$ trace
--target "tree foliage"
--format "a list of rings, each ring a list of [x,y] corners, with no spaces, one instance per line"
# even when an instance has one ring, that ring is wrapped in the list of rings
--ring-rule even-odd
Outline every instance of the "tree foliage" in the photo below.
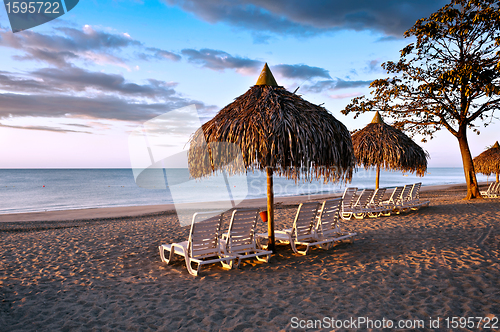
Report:
[[[423,142],[437,131],[444,128],[458,138],[465,172],[469,167],[473,171],[472,161],[467,141],[467,127],[479,133],[477,122],[481,121],[486,126],[490,124],[494,118],[494,113],[500,104],[500,2],[492,0],[453,0],[428,18],[418,20],[413,27],[405,32],[405,37],[415,38],[415,42],[411,43],[401,50],[399,62],[387,61],[382,66],[391,77],[374,80],[370,86],[373,90],[371,99],[364,96],[356,98],[343,110],[344,115],[353,112],[356,118],[362,112],[377,110],[384,112],[384,116],[392,118],[396,127],[412,134],[424,135]],[[479,195],[478,191],[470,193],[469,179],[467,179],[469,191],[468,197],[472,198]],[[474,175],[471,181],[477,183]]]

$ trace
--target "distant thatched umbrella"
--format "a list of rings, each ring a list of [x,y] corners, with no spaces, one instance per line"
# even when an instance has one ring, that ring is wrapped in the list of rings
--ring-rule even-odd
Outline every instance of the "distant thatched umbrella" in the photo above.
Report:
[[[422,176],[426,173],[428,154],[418,145],[401,131],[383,122],[378,110],[371,123],[364,128],[356,132],[352,136],[353,145],[358,166],[363,165],[366,169],[372,167],[376,167],[377,171],[376,180],[376,188],[379,188],[380,168],[410,172],[416,171],[417,175]]]
[[[322,178],[326,181],[344,181],[352,179],[352,170],[355,161],[350,134],[346,127],[322,107],[312,104],[277,84],[266,63],[256,84],[233,102],[222,109],[214,118],[203,125],[191,138],[188,160],[191,176],[196,178],[209,175],[223,168],[216,166],[227,152],[212,151],[207,144],[214,142],[227,142],[236,144],[241,149],[243,165],[228,169],[230,175],[256,169],[267,171],[267,193],[269,248],[274,251],[273,173],[298,181],[302,175],[305,179]]]
[[[473,159],[475,171],[489,176],[491,173],[496,174],[496,182],[499,182],[500,164],[500,146],[498,140],[492,147],[483,152],[479,155]]]

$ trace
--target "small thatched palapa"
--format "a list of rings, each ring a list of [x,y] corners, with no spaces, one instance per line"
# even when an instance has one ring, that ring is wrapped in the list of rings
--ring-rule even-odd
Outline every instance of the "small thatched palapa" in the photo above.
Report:
[[[219,170],[217,165],[229,164],[235,158],[231,158],[231,151],[211,151],[210,144],[214,142],[224,142],[233,143],[241,149],[243,165],[233,165],[227,170],[231,175],[251,170],[266,170],[268,175],[268,212],[270,247],[274,249],[272,173],[295,180],[304,179],[322,178],[326,181],[346,181],[351,179],[355,161],[350,134],[346,127],[322,107],[315,105],[288,91],[284,87],[278,86],[266,63],[256,84],[232,103],[223,108],[213,119],[204,124],[191,138],[188,159],[191,176],[196,177],[206,176]],[[228,145],[227,149],[233,149]]]
[[[473,159],[474,167],[476,172],[484,174],[488,176],[492,174],[496,174],[496,182],[499,182],[500,166],[500,146],[498,140],[492,147],[486,150],[479,155]]]
[[[379,179],[380,169],[400,170],[406,172],[416,172],[418,176],[423,176],[427,169],[427,163],[428,153],[426,152],[410,138],[399,130],[385,123],[384,123],[378,111],[370,124],[352,135],[353,144],[358,166],[363,165],[365,169],[373,167],[377,167],[376,188],[379,188]]]

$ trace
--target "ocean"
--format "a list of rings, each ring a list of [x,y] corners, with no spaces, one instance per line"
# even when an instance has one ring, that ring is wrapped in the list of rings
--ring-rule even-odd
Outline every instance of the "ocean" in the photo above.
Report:
[[[0,214],[94,208],[169,204],[170,203],[204,202],[230,199],[236,201],[248,198],[259,198],[266,197],[266,177],[264,173],[257,172],[244,175],[225,177],[221,175],[200,180],[189,179],[188,169],[174,169],[160,170],[147,181],[138,181],[142,188],[136,183],[132,169],[0,169]],[[418,177],[413,174],[404,174],[400,172],[381,171],[380,187],[391,187],[418,182],[428,185],[457,184],[465,182],[463,168],[429,168],[425,177]],[[325,184],[321,181],[303,182],[274,177],[274,196],[284,196],[338,193],[343,192],[347,184]],[[375,188],[375,170],[358,169],[354,174],[352,181],[348,186],[363,188]],[[478,174],[478,181],[487,181],[488,177]],[[495,179],[490,177],[490,182]]]

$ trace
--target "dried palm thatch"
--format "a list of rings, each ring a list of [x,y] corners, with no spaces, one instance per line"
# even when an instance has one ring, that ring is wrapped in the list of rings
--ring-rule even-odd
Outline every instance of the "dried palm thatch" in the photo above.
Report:
[[[484,174],[488,176],[492,174],[496,174],[496,182],[499,182],[500,166],[500,146],[498,140],[492,147],[486,150],[479,155],[473,159],[474,167],[476,172]]]
[[[406,172],[416,172],[417,175],[423,176],[427,169],[427,163],[428,153],[425,151],[410,138],[399,130],[383,122],[379,113],[377,112],[372,122],[362,129],[352,135],[354,150],[358,166],[363,165],[365,169],[376,167],[377,171],[376,187],[378,188],[379,180],[379,173],[381,168],[391,170],[398,170]]]
[[[191,176],[197,178],[208,175],[223,169],[230,174],[242,173],[251,170],[267,170],[267,179],[269,248],[274,251],[273,185],[272,180],[273,173],[295,180],[303,179],[309,180],[322,178],[326,181],[347,181],[351,179],[355,160],[350,134],[346,127],[323,108],[308,102],[278,85],[266,63],[256,85],[225,107],[213,118],[196,131],[190,141],[188,161]],[[236,151],[240,150],[241,158],[235,158]]]
[[[303,178],[308,180],[322,178],[326,181],[346,181],[351,179],[355,160],[350,135],[346,127],[322,107],[310,103],[280,86],[255,85],[232,103],[223,108],[214,118],[203,125],[194,135],[191,140],[188,160],[191,175],[196,178],[209,175],[218,170],[216,165],[226,165],[233,161],[232,145],[227,145],[222,149],[210,149],[210,143],[215,142],[234,143],[241,148],[243,165],[232,165],[226,170],[230,175],[256,169],[263,170],[267,167],[271,167],[275,174],[297,180]]]

